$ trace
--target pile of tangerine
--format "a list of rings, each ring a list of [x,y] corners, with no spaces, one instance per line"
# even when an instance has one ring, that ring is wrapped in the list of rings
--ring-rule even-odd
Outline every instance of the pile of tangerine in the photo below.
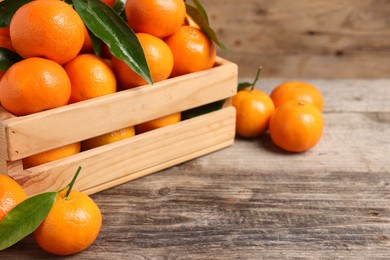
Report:
[[[0,73],[0,102],[5,109],[16,116],[22,116],[113,93],[120,90],[132,88],[146,84],[145,80],[132,70],[126,63],[112,55],[106,46],[100,57],[94,54],[90,37],[85,25],[79,15],[70,5],[63,1],[37,0],[28,3],[19,8],[12,18],[9,27],[0,29],[0,46],[16,52],[24,59],[14,64],[4,73]],[[153,82],[210,68],[215,64],[216,50],[211,40],[196,26],[191,26],[186,23],[186,7],[183,0],[169,0],[165,1],[149,0],[127,0],[125,4],[126,21],[131,29],[135,32],[144,52]],[[24,167],[28,168],[77,153],[84,149],[89,149],[176,122],[181,121],[181,113],[176,114],[110,133],[79,143],[72,144],[39,154],[24,159]],[[116,1],[102,0],[108,5],[112,7]]]

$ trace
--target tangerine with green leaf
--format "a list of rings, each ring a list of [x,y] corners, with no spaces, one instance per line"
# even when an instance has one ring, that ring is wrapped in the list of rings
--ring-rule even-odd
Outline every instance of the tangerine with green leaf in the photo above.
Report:
[[[274,110],[274,104],[269,95],[259,89],[255,89],[256,81],[257,83],[260,73],[260,69],[259,69],[256,76],[255,80],[251,83],[246,84],[247,88],[240,90],[232,99],[232,104],[236,109],[236,131],[237,135],[248,138],[251,138],[259,136],[264,133],[268,130],[269,120],[271,115]]]
[[[142,47],[147,62],[153,82],[161,81],[167,79],[170,75],[172,71],[174,65],[174,61],[171,49],[168,46],[163,40],[150,34],[144,33],[136,33],[137,37]],[[147,84],[146,80],[139,75],[132,69],[123,61],[115,57],[112,57],[112,65],[119,83],[122,88],[127,89]]]
[[[81,252],[90,246],[96,239],[100,231],[102,223],[102,217],[100,209],[92,199],[87,195],[78,191],[72,190],[73,184],[78,175],[76,174],[67,190],[59,192],[53,205],[48,215],[40,225],[34,232],[34,236],[35,240],[41,248],[50,253],[58,255],[69,255]]]

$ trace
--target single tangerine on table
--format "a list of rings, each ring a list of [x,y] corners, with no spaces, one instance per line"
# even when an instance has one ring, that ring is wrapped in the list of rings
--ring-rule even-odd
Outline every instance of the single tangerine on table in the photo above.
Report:
[[[69,103],[73,103],[109,94],[115,93],[117,88],[117,82],[114,73],[109,65],[101,58],[93,54],[80,54],[68,63],[63,66],[70,80],[72,88]]]
[[[315,146],[319,141],[323,133],[324,123],[321,111],[313,104],[300,100],[290,100],[275,109],[270,118],[269,127],[270,136],[275,145],[289,152],[303,152]]]
[[[272,92],[270,96],[274,103],[276,108],[283,104],[291,100],[302,100],[307,102],[312,103],[321,111],[323,110],[323,98],[321,92],[317,88],[312,85],[305,82],[298,82],[292,81],[294,82],[285,82],[276,87]]]
[[[25,192],[21,186],[14,180],[10,177],[3,175],[0,174],[0,222],[1,222],[7,213],[13,208],[27,198],[27,196]]]
[[[136,133],[139,134],[147,132],[156,129],[173,124],[177,123],[181,121],[181,113],[179,112],[177,113],[171,114],[167,116],[162,117],[152,120],[139,124],[135,126]]]
[[[91,149],[108,144],[112,143],[131,137],[135,135],[135,128],[132,126],[115,131],[105,134],[92,138],[85,140],[81,142],[82,151]]]
[[[18,62],[12,65],[4,74],[0,82],[0,99],[3,107],[11,113],[17,116],[21,116],[31,114],[37,112],[66,105],[69,99],[71,91],[71,84],[68,76],[62,66],[55,62],[44,58],[33,57]]]
[[[84,42],[85,35],[83,22],[78,14],[70,5],[63,1],[37,0],[28,3],[20,7],[13,16],[10,22],[10,36],[14,47],[17,53],[24,58],[35,57],[43,57],[55,61],[60,64],[67,63],[77,55],[81,49]]]
[[[174,64],[171,76],[173,77],[207,69],[212,68],[215,62],[216,56],[216,49],[212,41],[199,29],[189,26],[181,26],[177,32],[164,39],[170,48],[174,58]]]
[[[170,75],[172,71],[174,64],[173,56],[171,51],[167,44],[162,40],[152,35],[144,33],[136,33],[137,37],[143,49],[153,82],[161,81],[167,79]],[[125,62],[115,57],[112,57],[112,65],[116,75],[119,83],[123,88],[127,89],[147,84],[145,80],[128,66]]]
[[[63,146],[30,156],[22,159],[23,163],[23,167],[26,169],[29,168],[46,163],[61,159],[76,154],[80,152],[80,142],[75,143]]]
[[[246,89],[238,92],[232,99],[232,104],[236,109],[236,130],[237,134],[241,136],[250,138],[259,136],[264,133],[268,130],[269,119],[271,115],[274,110],[274,105],[269,95],[262,91],[257,89]]]
[[[183,0],[142,0],[144,1],[136,0],[126,0],[125,11],[128,25],[137,33],[141,32],[151,34],[157,37],[162,38],[166,37],[174,33],[179,29],[183,22],[186,14],[186,8]]]
[[[269,123],[269,119],[271,115],[274,110],[274,104],[269,95],[262,91],[254,88],[258,79],[260,75],[261,68],[259,68],[256,76],[254,81],[247,86],[251,88],[249,89],[247,88],[239,91],[232,99],[232,104],[236,109],[236,133],[240,136],[250,138],[259,136],[264,133],[268,130]]]
[[[99,208],[91,198],[85,194],[77,191],[72,190],[68,197],[65,196],[67,191],[64,190],[57,195],[56,200],[48,215],[39,227],[33,232],[35,240],[41,248],[50,253],[58,255],[71,255],[82,251],[91,245],[96,239],[100,231],[102,223],[102,216]]]

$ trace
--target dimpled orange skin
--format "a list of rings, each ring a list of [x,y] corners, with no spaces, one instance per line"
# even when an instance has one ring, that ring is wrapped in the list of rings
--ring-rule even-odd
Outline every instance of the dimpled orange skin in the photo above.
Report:
[[[69,103],[73,103],[98,97],[114,93],[116,92],[117,86],[115,75],[110,66],[101,58],[93,54],[80,54],[64,66],[64,68],[71,82],[72,91],[70,96]]]
[[[23,163],[23,167],[26,169],[29,168],[46,163],[57,160],[76,154],[80,152],[80,146],[81,148],[80,142],[78,142],[71,144],[67,145],[47,151],[30,156],[22,159]]]
[[[139,134],[143,133],[159,128],[173,124],[181,121],[181,113],[179,112],[173,114],[156,119],[149,121],[145,122],[135,126],[136,133]]]
[[[22,188],[16,181],[11,178],[7,176],[3,175],[0,174],[0,222],[1,222],[7,213],[18,204],[27,198],[25,191]]]
[[[10,26],[10,36],[14,47],[18,54],[24,58],[35,57],[43,57],[55,61],[60,64],[67,63],[77,55],[81,49],[84,42],[85,35],[83,22],[78,14],[70,5],[63,1],[41,0],[37,0],[28,3],[19,8],[11,19]]]
[[[291,100],[277,108],[276,108],[270,118],[269,131],[272,141],[279,147],[290,152],[302,152],[311,148],[317,144],[321,138],[323,132],[324,124],[322,115],[318,108],[312,104],[304,101],[296,100]]]
[[[172,71],[174,64],[173,56],[171,51],[167,44],[162,40],[152,35],[144,33],[137,33],[137,37],[143,49],[153,82],[161,81],[167,79],[170,75]],[[112,64],[119,83],[121,87],[127,89],[147,84],[147,82],[139,75],[135,72],[124,62],[115,57],[112,57]]]
[[[212,68],[215,62],[216,56],[216,48],[210,39],[199,29],[188,26],[182,26],[176,33],[164,39],[167,44],[171,48],[174,59],[174,65],[171,76],[173,77],[207,69]]]
[[[264,92],[260,90],[256,89],[250,90],[240,90],[232,99],[232,104],[236,109],[236,133],[240,136],[250,138],[259,136],[267,131],[268,129],[269,120],[270,116],[274,110],[274,105],[270,97]]]
[[[317,88],[312,85],[305,82],[296,82],[285,82],[274,88],[270,95],[276,107],[278,107],[282,104],[287,102],[291,100],[302,100],[307,102],[312,103],[317,106],[317,107],[321,112],[323,109],[323,98],[321,92]]]
[[[27,115],[49,109],[66,105],[69,99],[71,91],[71,84],[69,78],[62,66],[55,62],[47,59],[34,57],[23,60],[12,65],[5,73],[0,82],[0,99],[3,107],[14,115],[18,116]]]
[[[67,199],[63,198],[67,191],[65,190],[58,194],[55,202],[48,215],[34,233],[35,240],[41,248],[50,253],[58,255],[71,255],[82,251],[89,247],[96,239],[100,231],[102,223],[102,216],[100,210],[93,200],[87,195],[77,191],[72,190]]]
[[[144,33],[148,33],[160,38],[163,38],[174,33],[179,29],[183,22],[186,14],[186,8],[183,0],[142,0],[144,1],[136,0],[126,0],[125,11],[128,25],[137,33],[141,32]]]

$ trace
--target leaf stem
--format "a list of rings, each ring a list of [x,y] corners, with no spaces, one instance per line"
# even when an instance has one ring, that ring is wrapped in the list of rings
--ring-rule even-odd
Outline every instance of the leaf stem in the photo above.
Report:
[[[253,82],[252,84],[251,82],[251,90],[252,92],[257,82],[260,77],[261,72],[262,68],[262,66],[258,66],[260,67],[258,68],[256,76]]]
[[[64,199],[68,199],[70,193],[77,178],[82,168],[83,167],[79,166],[72,180],[68,186],[67,192],[66,193],[64,197],[63,197]]]

